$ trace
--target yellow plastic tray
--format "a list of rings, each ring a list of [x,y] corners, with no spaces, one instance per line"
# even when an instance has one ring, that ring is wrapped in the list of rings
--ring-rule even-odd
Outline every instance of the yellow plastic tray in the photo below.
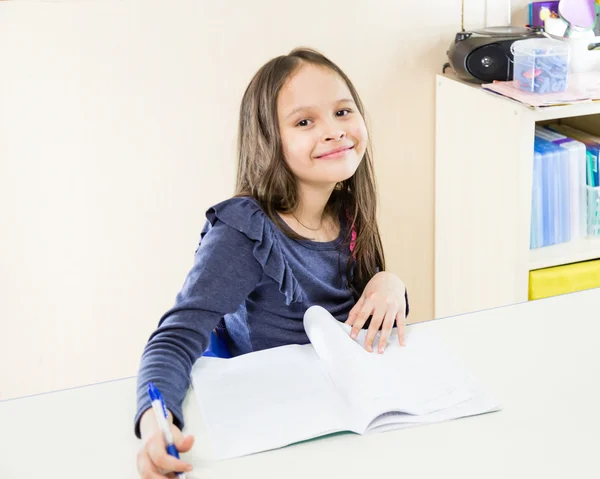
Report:
[[[600,260],[594,260],[529,271],[529,300],[539,299],[593,288],[600,287]]]

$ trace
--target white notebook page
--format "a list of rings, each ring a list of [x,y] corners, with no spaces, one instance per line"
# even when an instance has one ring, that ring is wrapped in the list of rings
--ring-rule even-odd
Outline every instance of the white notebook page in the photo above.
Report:
[[[192,371],[192,382],[214,449],[215,456],[220,459],[245,455],[260,451],[281,447],[287,444],[342,430],[346,427],[347,414],[344,400],[339,396],[311,345],[292,345],[253,353],[229,359],[202,357],[196,362]]]

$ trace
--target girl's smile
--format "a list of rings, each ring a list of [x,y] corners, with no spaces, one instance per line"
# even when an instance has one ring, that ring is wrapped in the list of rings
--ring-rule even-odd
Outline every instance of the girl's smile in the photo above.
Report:
[[[323,154],[316,157],[318,159],[333,159],[340,158],[344,156],[351,150],[354,148],[354,144],[350,146],[346,146],[338,148],[331,150],[328,152]]]

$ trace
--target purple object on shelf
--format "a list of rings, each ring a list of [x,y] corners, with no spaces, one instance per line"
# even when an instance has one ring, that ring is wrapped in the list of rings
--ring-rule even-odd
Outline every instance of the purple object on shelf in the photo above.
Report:
[[[550,16],[551,12],[558,16],[559,8],[559,1],[538,1],[530,4],[530,25],[533,27],[544,27],[544,19]]]
[[[559,14],[570,26],[585,29],[590,29],[594,27],[596,19],[595,0],[561,0],[559,3]]]

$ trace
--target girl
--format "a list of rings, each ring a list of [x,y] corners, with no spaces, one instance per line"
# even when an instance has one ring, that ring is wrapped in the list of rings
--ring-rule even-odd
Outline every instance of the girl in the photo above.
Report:
[[[237,195],[210,208],[192,268],[172,308],[164,314],[143,352],[138,378],[138,411],[135,418],[135,434],[143,440],[136,465],[143,478],[162,478],[170,471],[190,471],[190,464],[167,455],[147,397],[147,385],[150,380],[163,392],[177,448],[184,453],[192,447],[193,436],[182,437],[183,418],[181,406],[189,386],[191,366],[208,347],[213,329],[226,339],[232,356],[288,344],[304,344],[309,341],[303,328],[303,314],[312,304],[320,304],[338,320],[351,324],[353,339],[361,328],[368,328],[366,347],[371,352],[376,333],[382,329],[377,351],[382,354],[394,324],[398,327],[400,345],[404,344],[404,323],[409,310],[406,289],[399,277],[385,271],[384,255],[376,221],[376,191],[369,141],[362,104],[353,85],[340,68],[319,53],[309,49],[297,49],[271,60],[254,75],[242,99],[239,122]]]

